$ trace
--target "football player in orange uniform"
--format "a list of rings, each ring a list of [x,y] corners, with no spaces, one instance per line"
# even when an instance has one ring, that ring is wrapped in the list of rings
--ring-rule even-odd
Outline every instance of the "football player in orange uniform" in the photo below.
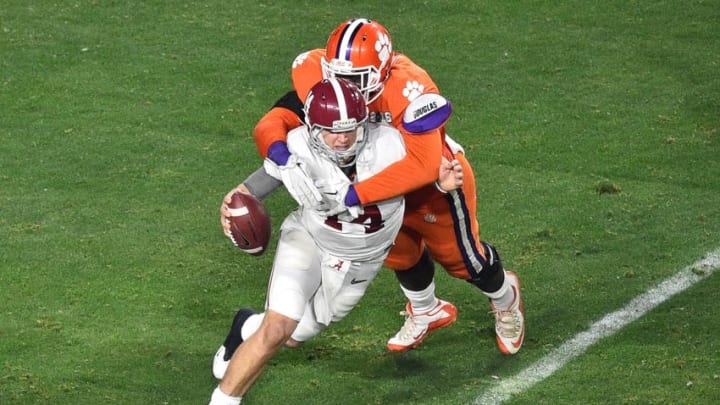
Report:
[[[371,122],[385,121],[399,129],[406,144],[407,155],[371,178],[352,185],[335,196],[339,209],[380,201],[406,194],[406,209],[403,225],[385,264],[395,273],[409,302],[406,306],[407,318],[400,331],[387,342],[391,351],[405,351],[418,346],[432,330],[449,325],[456,319],[457,310],[453,304],[437,298],[435,292],[433,260],[437,261],[448,273],[477,287],[488,297],[495,317],[496,340],[501,351],[506,354],[515,354],[523,343],[525,326],[519,279],[513,272],[505,271],[495,247],[480,239],[476,208],[476,191],[473,171],[463,153],[462,147],[446,136],[442,123],[427,124],[422,118],[430,111],[451,108],[450,104],[440,105],[436,102],[412,103],[422,94],[440,92],[428,73],[403,54],[393,51],[391,37],[385,28],[376,21],[359,18],[343,22],[331,34],[324,49],[316,49],[300,54],[294,61],[291,74],[294,90],[282,97],[254,128],[254,137],[261,156],[287,168],[283,181],[291,195],[303,206],[318,207],[323,191],[315,188],[287,148],[286,138],[289,131],[303,123],[302,105],[313,84],[326,77],[342,77],[351,79],[359,86],[368,103]],[[433,186],[441,158],[459,161],[462,166],[464,179],[462,188],[447,193]],[[226,355],[231,356],[235,348],[227,347]]]

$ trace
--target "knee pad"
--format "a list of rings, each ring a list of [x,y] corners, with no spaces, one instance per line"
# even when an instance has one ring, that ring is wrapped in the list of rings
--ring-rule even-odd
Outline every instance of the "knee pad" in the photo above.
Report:
[[[427,288],[433,280],[434,276],[434,263],[430,257],[429,252],[426,247],[424,250],[420,259],[417,263],[408,269],[395,271],[395,274],[402,287],[408,290],[415,291],[421,291]]]
[[[485,241],[481,241],[485,254],[486,262],[484,265],[482,270],[476,278],[466,280],[477,287],[484,292],[491,293],[498,291],[502,286],[504,282],[505,274],[501,259],[494,246]]]

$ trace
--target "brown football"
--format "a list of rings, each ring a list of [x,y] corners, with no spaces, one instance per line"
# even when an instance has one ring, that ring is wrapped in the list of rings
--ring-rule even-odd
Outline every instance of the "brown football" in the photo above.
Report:
[[[269,215],[262,202],[252,195],[238,192],[231,195],[231,201],[228,206],[230,215],[230,225],[231,240],[235,246],[247,253],[257,256],[263,254],[267,247],[270,239],[271,231],[271,224]]]

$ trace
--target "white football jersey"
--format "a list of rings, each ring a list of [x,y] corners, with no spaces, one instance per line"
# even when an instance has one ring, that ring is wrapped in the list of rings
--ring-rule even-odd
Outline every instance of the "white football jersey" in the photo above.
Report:
[[[363,206],[358,217],[354,218],[346,213],[335,216],[327,217],[321,213],[312,209],[302,209],[301,216],[303,225],[310,231],[319,247],[330,254],[350,260],[362,260],[383,255],[390,249],[402,223],[405,199],[401,196],[374,204]],[[356,160],[356,174],[353,182],[361,181],[377,173],[405,156],[405,147],[400,132],[386,124],[369,124],[366,135],[367,139]],[[303,126],[295,129],[289,133],[287,142],[289,150],[306,164],[311,177],[316,180],[324,180],[332,184],[336,184],[350,181],[337,164],[311,148],[308,141],[308,130]]]

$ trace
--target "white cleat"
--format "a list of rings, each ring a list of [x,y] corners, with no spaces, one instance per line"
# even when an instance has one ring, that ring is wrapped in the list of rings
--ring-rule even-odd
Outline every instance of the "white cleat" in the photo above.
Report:
[[[216,379],[221,380],[227,370],[230,360],[231,356],[230,355],[226,361],[225,356],[226,350],[225,346],[220,346],[215,355],[213,360],[212,369],[213,374]]]
[[[402,314],[406,315],[406,320],[400,331],[387,342],[387,347],[390,351],[403,352],[419,346],[428,335],[432,331],[452,324],[457,319],[457,309],[452,303],[439,299],[436,307],[424,313],[418,314],[413,313],[410,303],[406,303],[406,311]]]
[[[501,352],[507,355],[511,355],[517,353],[523,344],[525,332],[524,310],[520,290],[520,282],[518,277],[513,271],[507,271],[506,275],[509,279],[514,298],[512,305],[508,308],[503,309],[497,308],[491,302],[492,312],[495,318],[496,341]]]
[[[241,308],[236,314],[227,337],[224,342],[216,352],[213,359],[212,370],[214,377],[219,380],[223,378],[227,369],[231,358],[234,353],[243,341],[241,334],[242,327],[249,317],[256,313],[252,309],[246,308]]]

